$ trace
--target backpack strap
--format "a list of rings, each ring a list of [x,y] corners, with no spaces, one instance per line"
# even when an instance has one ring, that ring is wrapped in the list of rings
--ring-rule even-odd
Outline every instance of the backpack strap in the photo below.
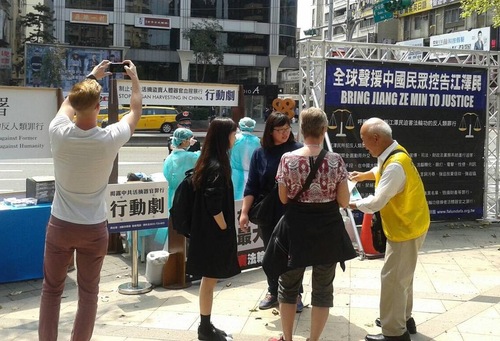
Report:
[[[315,177],[320,165],[322,162],[327,152],[325,149],[322,149],[313,165],[312,162],[313,157],[311,156],[310,158],[312,166],[311,170],[302,188],[296,195],[292,200],[297,200],[301,194],[309,188],[312,182],[312,181]]]
[[[385,164],[391,156],[400,153],[405,153],[407,155],[411,158],[409,154],[403,150],[399,149],[393,149],[395,150],[391,151],[382,164],[379,171],[380,175],[382,175],[383,169],[383,168]]]

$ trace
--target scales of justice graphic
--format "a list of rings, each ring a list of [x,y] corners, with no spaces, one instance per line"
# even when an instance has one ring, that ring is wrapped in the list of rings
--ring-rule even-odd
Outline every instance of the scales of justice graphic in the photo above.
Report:
[[[336,137],[345,137],[346,135],[344,132],[344,128],[347,130],[351,130],[355,128],[353,119],[352,114],[349,110],[345,109],[336,109],[332,114],[329,120],[328,127],[328,128],[333,130],[337,128],[337,123],[335,115],[340,114],[340,129],[338,133],[337,132]],[[345,125],[344,124],[344,119],[346,120]]]
[[[468,131],[467,135],[465,135],[465,138],[475,138],[471,131],[475,131],[478,132],[482,130],[480,120],[478,115],[474,113],[465,113],[462,117],[459,126],[458,130],[463,132],[464,131]]]

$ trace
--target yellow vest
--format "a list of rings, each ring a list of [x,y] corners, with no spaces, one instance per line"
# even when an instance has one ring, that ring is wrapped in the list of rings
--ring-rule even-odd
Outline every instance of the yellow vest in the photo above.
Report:
[[[390,199],[388,203],[380,210],[384,232],[390,241],[399,242],[405,241],[417,238],[424,234],[428,230],[430,223],[430,215],[425,195],[424,186],[417,170],[413,163],[411,158],[405,153],[400,152],[389,157],[384,164],[382,169],[375,175],[375,187],[378,186],[383,171],[387,165],[393,162],[397,162],[402,166],[406,176],[406,181],[403,190]],[[406,151],[401,145],[395,149]]]

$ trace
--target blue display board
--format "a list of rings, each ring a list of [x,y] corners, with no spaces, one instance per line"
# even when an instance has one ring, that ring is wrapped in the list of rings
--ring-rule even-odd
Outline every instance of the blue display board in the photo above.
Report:
[[[376,165],[376,160],[364,149],[359,132],[364,121],[371,117],[380,117],[391,125],[394,138],[409,151],[424,183],[432,220],[479,219],[483,217],[484,171],[484,153],[486,132],[487,92],[487,68],[446,65],[420,65],[416,64],[338,60],[332,59],[327,62],[325,88],[325,111],[329,118],[329,135],[333,150],[344,158],[349,171],[358,170],[366,171]],[[363,197],[374,191],[373,183],[359,183],[358,188]]]

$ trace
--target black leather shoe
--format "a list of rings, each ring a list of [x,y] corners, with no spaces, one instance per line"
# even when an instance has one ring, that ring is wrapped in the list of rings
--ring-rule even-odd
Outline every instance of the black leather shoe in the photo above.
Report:
[[[371,335],[371,334],[366,335],[365,340],[366,341],[411,341],[410,335],[407,330],[403,335],[399,336],[386,336],[382,334]]]
[[[406,325],[407,331],[411,334],[416,334],[417,332],[416,323],[412,316],[411,318],[406,321]],[[375,322],[378,327],[381,327],[381,323],[380,318],[376,318]]]

